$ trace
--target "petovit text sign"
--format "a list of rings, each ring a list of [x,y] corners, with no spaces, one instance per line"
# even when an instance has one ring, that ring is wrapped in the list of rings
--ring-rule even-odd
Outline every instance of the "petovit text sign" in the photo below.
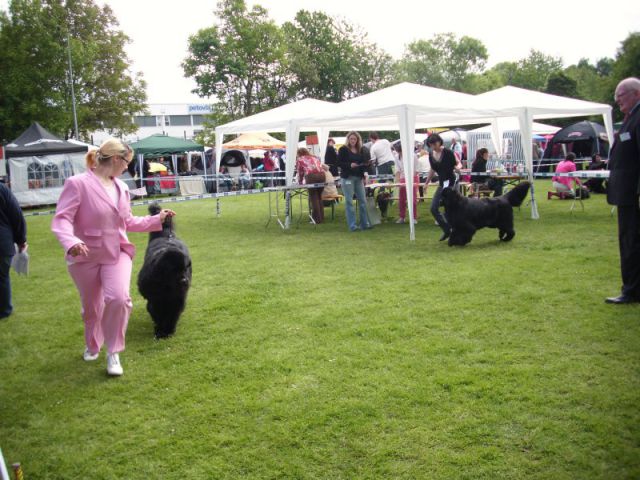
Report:
[[[209,105],[195,104],[192,104],[188,105],[188,113],[202,114],[211,113],[211,106]]]

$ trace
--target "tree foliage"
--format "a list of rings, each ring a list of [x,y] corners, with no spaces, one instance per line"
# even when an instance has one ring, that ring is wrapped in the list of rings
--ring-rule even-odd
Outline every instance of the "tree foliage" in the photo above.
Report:
[[[577,97],[577,82],[572,78],[561,71],[559,72],[555,72],[550,75],[548,79],[545,91],[547,93],[555,95],[573,98]]]
[[[100,128],[110,129],[115,133],[133,132],[137,128],[131,120],[134,114],[146,109],[145,83],[140,76],[133,77],[128,73],[129,61],[124,52],[124,46],[130,39],[118,29],[118,23],[109,6],[99,7],[91,0],[11,0],[8,13],[0,12],[0,112],[1,138],[12,140],[34,121],[40,121],[50,130],[60,135],[70,136],[73,131],[73,120],[70,78],[68,68],[68,38],[71,52],[79,129],[82,135]]]
[[[612,74],[616,81],[616,83],[628,77],[640,77],[640,32],[634,32],[629,35],[622,43],[616,55],[615,62],[612,69]]]
[[[296,15],[294,21],[285,23],[283,29],[287,40],[287,52],[288,64],[294,77],[293,86],[297,96],[317,98],[336,102],[381,88],[390,82],[393,62],[390,56],[368,41],[367,35],[357,27],[341,19],[335,19],[321,12],[311,12],[301,9]]]
[[[485,74],[488,75],[494,75],[502,81],[503,85],[510,85],[531,90],[544,91],[547,85],[548,79],[552,74],[561,72],[563,68],[562,58],[557,57],[553,57],[532,49],[528,56],[517,61],[502,62],[497,64]]]
[[[610,77],[614,62],[612,59],[608,58],[599,59],[595,65],[590,64],[588,59],[582,58],[576,65],[572,65],[566,68],[563,73],[572,79],[576,82],[576,90],[575,97],[582,99],[602,103],[607,103],[613,105],[611,85],[612,81]]]
[[[214,116],[220,122],[249,115],[286,102],[290,97],[291,76],[284,63],[284,39],[281,29],[269,18],[265,9],[257,4],[248,11],[244,0],[221,0],[218,5],[216,16],[219,20],[217,24],[199,31],[189,38],[188,55],[182,64],[185,75],[195,79],[197,87],[193,92],[203,96],[217,98]]]
[[[486,48],[482,42],[471,37],[463,36],[458,40],[453,33],[436,34],[431,40],[417,40],[408,45],[405,53],[398,65],[399,75],[408,81],[434,87],[461,91],[466,90],[471,75],[479,73],[483,71],[488,55]]]

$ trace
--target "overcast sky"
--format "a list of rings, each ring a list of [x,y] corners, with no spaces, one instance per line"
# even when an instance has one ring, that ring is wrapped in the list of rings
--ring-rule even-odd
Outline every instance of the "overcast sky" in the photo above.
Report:
[[[638,0],[611,0],[606,2],[591,0],[539,0],[530,2],[493,0],[459,0],[437,4],[413,0],[395,0],[387,2],[377,2],[370,0],[264,0],[257,2],[248,1],[248,5],[259,4],[267,9],[271,18],[280,24],[293,18],[298,10],[322,11],[332,16],[340,16],[360,25],[377,45],[397,59],[403,54],[405,45],[417,39],[430,39],[435,33],[452,32],[458,36],[467,35],[481,40],[488,50],[490,66],[502,61],[511,61],[526,57],[531,49],[562,58],[567,66],[586,56],[592,62],[603,57],[614,57],[621,43],[632,31],[640,31],[640,9]],[[148,103],[203,102],[191,92],[196,83],[184,78],[180,64],[186,56],[188,36],[213,23],[217,0],[183,0],[169,2],[165,0],[97,0],[111,5],[123,31],[133,40],[126,49],[135,71],[142,72],[148,86]],[[5,9],[9,0],[0,0],[0,6]]]

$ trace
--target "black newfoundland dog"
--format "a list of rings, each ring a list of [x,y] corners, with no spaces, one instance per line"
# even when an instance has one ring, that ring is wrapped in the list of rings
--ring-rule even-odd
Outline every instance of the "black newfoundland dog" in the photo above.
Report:
[[[155,325],[155,338],[163,338],[171,336],[175,331],[178,320],[185,307],[188,291],[191,285],[192,269],[190,254],[184,242],[175,236],[173,228],[173,221],[171,217],[167,217],[164,222],[162,231],[151,232],[143,264],[138,276],[138,288],[141,294],[147,301],[147,309]],[[160,212],[160,206],[155,202],[149,206],[149,213],[154,215]]]
[[[448,242],[449,246],[457,245],[463,246],[470,242],[477,230],[484,227],[497,228],[499,232],[499,240],[504,241],[510,241],[515,235],[513,223],[513,207],[520,206],[526,197],[530,186],[530,182],[522,182],[507,193],[499,197],[478,199],[465,197],[455,190],[450,188],[444,188],[442,195],[446,217],[451,228],[451,232]]]

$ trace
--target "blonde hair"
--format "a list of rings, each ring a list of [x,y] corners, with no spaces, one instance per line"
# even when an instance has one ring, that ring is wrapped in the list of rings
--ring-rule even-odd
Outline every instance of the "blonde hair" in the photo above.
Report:
[[[111,160],[114,156],[123,156],[129,163],[133,156],[133,150],[126,144],[120,140],[113,138],[111,138],[102,143],[99,149],[88,151],[85,157],[87,167],[93,169],[98,166],[99,163],[106,163]]]
[[[349,143],[349,137],[354,136],[356,136],[357,140],[356,144],[356,148],[359,152],[362,148],[362,139],[359,133],[355,131],[350,131],[346,136],[346,145],[349,149],[350,148]]]

